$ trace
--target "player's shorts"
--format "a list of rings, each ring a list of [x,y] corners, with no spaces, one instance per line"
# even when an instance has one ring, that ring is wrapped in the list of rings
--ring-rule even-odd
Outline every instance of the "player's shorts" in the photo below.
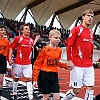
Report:
[[[81,88],[83,85],[88,86],[94,86],[94,70],[93,66],[91,67],[86,68],[82,67],[79,67],[75,66],[70,72],[70,86],[72,86],[74,88]]]
[[[41,85],[42,93],[44,94],[55,93],[59,93],[59,86],[58,77],[58,73],[56,72],[50,72],[40,71],[39,75],[40,73],[39,79],[40,77],[39,81],[40,83],[39,84]]]
[[[0,74],[5,74],[6,72],[7,63],[6,62],[6,57],[4,55],[0,55]]]
[[[27,65],[23,65],[15,64],[13,65],[14,73],[14,77],[16,78],[20,78],[23,74],[24,76],[24,77],[28,78],[32,78],[32,65],[31,64]]]

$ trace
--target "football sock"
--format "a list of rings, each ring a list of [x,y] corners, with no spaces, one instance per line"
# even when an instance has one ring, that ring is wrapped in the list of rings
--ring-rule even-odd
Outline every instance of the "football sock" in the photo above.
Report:
[[[14,81],[13,82],[13,94],[17,94],[17,90],[18,82]]]
[[[28,93],[29,97],[30,100],[33,98],[33,89],[32,82],[30,81],[28,82],[26,82],[27,88]]]
[[[94,90],[86,90],[85,96],[84,100],[93,100],[94,95],[92,94],[94,94]]]

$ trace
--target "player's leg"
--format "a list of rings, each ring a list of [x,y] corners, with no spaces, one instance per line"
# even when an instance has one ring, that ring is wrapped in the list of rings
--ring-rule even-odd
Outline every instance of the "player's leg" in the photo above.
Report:
[[[77,67],[75,66],[70,72],[70,85],[72,88],[72,89],[67,91],[66,94],[66,96],[60,100],[69,100],[73,98],[79,93],[82,86],[83,70],[83,69],[79,67]]]
[[[3,78],[4,74],[0,74],[0,98],[1,96],[2,91],[3,87],[2,89],[3,85]]]
[[[33,98],[33,91],[32,78],[32,65],[30,64],[28,65],[23,65],[23,74],[26,79],[26,82],[28,94],[30,100],[34,99]]]
[[[49,100],[49,94],[43,94],[43,100]]]
[[[40,74],[41,72],[40,76],[41,74],[40,86],[41,84],[41,90],[43,94],[43,100],[49,100],[49,96],[51,91],[51,87],[50,80],[51,80],[49,72],[41,71]]]
[[[22,74],[22,72],[21,65],[15,64],[13,66],[14,71],[14,75],[13,86],[13,91],[14,99],[18,98],[17,97],[17,93],[18,81],[20,77]]]
[[[51,79],[50,83],[51,81],[50,86],[51,84],[50,88],[51,86],[51,91],[53,94],[53,96],[54,100],[60,100],[59,85],[58,78],[58,73],[56,72],[52,72],[50,73]]]
[[[3,79],[5,73],[6,75],[6,69],[7,65],[6,61],[6,57],[2,55],[0,55],[0,97],[2,92],[3,86]]]
[[[86,87],[86,91],[85,95],[84,100],[88,100],[86,99],[91,100],[93,100],[94,94],[94,68],[92,67],[88,67],[90,68],[85,68],[84,73],[84,77],[83,82]]]
[[[54,99],[52,100],[60,100],[60,93],[53,93],[53,97]]]

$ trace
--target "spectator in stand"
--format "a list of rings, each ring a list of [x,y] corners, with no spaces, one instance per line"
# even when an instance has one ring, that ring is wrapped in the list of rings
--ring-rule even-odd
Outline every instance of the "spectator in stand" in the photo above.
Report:
[[[17,99],[17,91],[18,81],[22,74],[23,74],[26,80],[26,84],[29,98],[29,100],[33,100],[33,93],[32,82],[31,78],[32,80],[32,72],[31,57],[32,49],[33,45],[34,44],[36,43],[38,39],[36,38],[34,41],[34,43],[33,42],[33,40],[29,37],[30,33],[30,29],[28,25],[26,24],[22,25],[21,24],[20,30],[22,34],[23,35],[15,37],[13,42],[11,44],[9,54],[9,64],[12,65],[13,63],[14,74],[13,89],[14,100],[15,99]],[[15,61],[12,60],[12,57],[13,51],[16,47],[17,53]]]
[[[32,65],[32,67],[38,55],[43,47],[43,43],[41,42],[41,38],[39,33],[34,33],[34,38],[36,38],[37,36],[38,39],[33,48],[34,48],[32,54],[32,60],[31,58]]]
[[[70,73],[70,86],[72,86],[72,89],[67,92],[65,97],[61,99],[64,100],[70,100],[76,96],[80,91],[81,88],[84,84],[86,87],[86,92],[84,98],[84,100],[93,100],[94,94],[94,70],[92,62],[93,48],[94,47],[93,44],[93,33],[89,28],[89,27],[91,24],[92,23],[94,14],[92,10],[88,9],[86,10],[82,13],[82,17],[83,23],[78,26],[77,26],[72,29],[68,39],[66,42],[67,45],[66,46],[67,58],[68,62],[68,66],[72,66],[73,68]]]
[[[9,52],[9,41],[6,39],[4,37],[6,33],[6,28],[4,27],[6,26],[0,25],[0,97],[1,99],[1,95],[3,87],[3,79],[5,72],[6,74],[7,63],[7,59]]]

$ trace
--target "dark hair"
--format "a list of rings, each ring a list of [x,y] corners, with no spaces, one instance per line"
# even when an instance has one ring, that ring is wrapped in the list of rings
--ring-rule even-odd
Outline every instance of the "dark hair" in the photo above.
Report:
[[[26,26],[30,26],[28,24],[24,24],[20,26],[20,31],[22,31],[25,25]]]
[[[0,28],[5,28],[6,30],[6,28],[4,25],[0,25]]]

